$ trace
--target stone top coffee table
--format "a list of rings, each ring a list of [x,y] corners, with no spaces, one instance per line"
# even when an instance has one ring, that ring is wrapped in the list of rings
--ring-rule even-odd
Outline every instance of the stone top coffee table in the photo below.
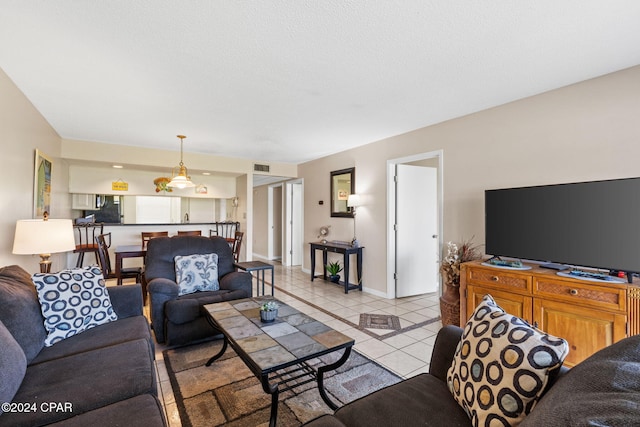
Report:
[[[224,334],[223,348],[207,362],[207,367],[224,354],[229,344],[238,355],[261,382],[264,391],[272,396],[270,426],[275,426],[278,405],[279,385],[288,386],[284,390],[312,381],[317,381],[319,393],[326,404],[333,410],[338,408],[329,398],[324,390],[323,379],[324,373],[338,368],[345,363],[350,353],[355,340],[335,330],[326,325],[271,297],[258,297],[204,305],[209,322]],[[275,301],[279,304],[278,315],[274,323],[262,323],[260,319],[259,308],[265,301]],[[334,363],[314,369],[304,362],[306,361],[344,348],[342,356]],[[286,371],[287,380],[283,380],[284,375],[276,373],[292,366],[299,366],[295,370]],[[286,384],[295,379],[295,385]],[[299,382],[305,376],[307,380]]]

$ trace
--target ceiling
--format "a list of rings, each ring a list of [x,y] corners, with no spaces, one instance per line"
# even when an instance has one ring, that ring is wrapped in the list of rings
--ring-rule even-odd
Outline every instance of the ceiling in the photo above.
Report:
[[[184,151],[278,162],[299,163],[640,64],[640,3],[636,0],[485,0],[481,1],[419,0],[321,0],[240,1],[232,0],[108,0],[0,0],[0,66],[63,138],[179,150],[178,134],[185,134]]]

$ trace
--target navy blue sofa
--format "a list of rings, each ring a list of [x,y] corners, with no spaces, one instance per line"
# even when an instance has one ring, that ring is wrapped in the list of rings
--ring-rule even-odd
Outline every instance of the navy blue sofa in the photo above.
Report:
[[[107,288],[114,310],[118,316],[118,320],[92,328],[48,347],[44,346],[46,332],[35,287],[28,272],[16,265],[0,268],[0,404],[0,426],[80,426],[95,425],[164,426],[166,422],[158,397],[154,361],[154,347],[148,323],[142,312],[142,292],[139,284]]]

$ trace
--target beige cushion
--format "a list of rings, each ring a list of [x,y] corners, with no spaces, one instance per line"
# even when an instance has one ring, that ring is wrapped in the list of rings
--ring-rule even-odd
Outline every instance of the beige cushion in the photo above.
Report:
[[[531,326],[524,320],[506,313],[495,302],[491,296],[487,295],[474,311],[465,328],[447,376],[448,387],[454,398],[468,414],[474,425],[518,425],[533,408],[543,393],[551,375],[560,368],[568,352],[568,343],[563,339],[554,337]]]

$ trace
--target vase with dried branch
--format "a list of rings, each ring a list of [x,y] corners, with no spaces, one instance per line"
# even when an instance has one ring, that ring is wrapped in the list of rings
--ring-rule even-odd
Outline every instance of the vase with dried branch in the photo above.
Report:
[[[440,268],[443,282],[443,294],[440,300],[441,316],[443,326],[448,324],[460,326],[460,296],[459,292],[460,280],[460,269],[462,263],[480,259],[482,256],[479,245],[473,244],[473,236],[471,239],[464,241],[460,244],[453,242],[447,242],[447,253],[442,260]]]

